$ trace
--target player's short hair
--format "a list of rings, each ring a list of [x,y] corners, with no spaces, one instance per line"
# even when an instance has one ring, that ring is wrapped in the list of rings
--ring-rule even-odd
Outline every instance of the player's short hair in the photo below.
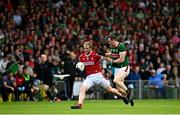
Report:
[[[118,40],[118,36],[114,34],[112,35],[111,36],[111,40]]]
[[[117,40],[117,36],[115,35],[110,35],[106,36],[106,41],[108,41],[111,40],[109,41],[113,40]]]
[[[93,48],[92,43],[90,41],[86,41],[85,43],[84,41],[84,46],[89,46],[89,48]]]

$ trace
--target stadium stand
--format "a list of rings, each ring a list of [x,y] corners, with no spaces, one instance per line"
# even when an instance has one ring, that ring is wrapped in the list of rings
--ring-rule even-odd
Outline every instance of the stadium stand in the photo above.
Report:
[[[137,85],[135,90],[138,95],[134,98],[142,98],[146,97],[146,93],[140,93],[140,91],[144,92],[148,87],[144,88],[147,84],[146,80],[148,80],[150,76],[150,70],[154,69],[156,72],[159,68],[166,71],[161,73],[167,77],[164,83],[167,96],[171,94],[171,92],[175,92],[175,96],[168,96],[174,98],[180,98],[180,74],[179,76],[180,68],[180,14],[180,0],[1,0],[0,3],[0,73],[3,78],[10,70],[16,73],[18,69],[22,69],[25,80],[27,84],[27,91],[32,93],[26,95],[34,102],[34,92],[36,84],[35,80],[41,80],[40,85],[44,79],[52,79],[52,74],[70,74],[72,78],[66,80],[65,82],[68,87],[65,89],[68,93],[68,99],[73,93],[73,84],[76,79],[83,79],[72,72],[72,74],[67,71],[66,65],[72,61],[77,61],[78,57],[82,51],[83,42],[90,39],[94,44],[95,50],[102,55],[109,47],[105,42],[106,35],[114,34],[118,39],[126,44],[128,48],[128,54],[131,68],[131,72],[134,72],[134,68],[139,67],[140,80],[136,80]],[[40,58],[42,54],[47,55],[48,67],[49,76],[40,76],[43,70],[42,67],[46,67]],[[103,60],[102,66],[105,71],[105,74],[111,74],[110,69],[110,64],[104,61]],[[18,68],[8,68],[12,65],[12,61],[18,64]],[[2,79],[0,79],[1,86],[3,87]],[[169,71],[167,65],[171,66]],[[14,86],[15,90],[18,87]],[[72,52],[74,56],[73,59]]]

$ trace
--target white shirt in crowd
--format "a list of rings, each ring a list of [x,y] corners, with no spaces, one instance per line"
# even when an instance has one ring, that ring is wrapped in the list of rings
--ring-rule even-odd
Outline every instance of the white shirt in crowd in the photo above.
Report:
[[[16,14],[14,14],[13,17],[13,19],[16,24],[17,25],[21,25],[22,21],[22,17],[20,15]]]

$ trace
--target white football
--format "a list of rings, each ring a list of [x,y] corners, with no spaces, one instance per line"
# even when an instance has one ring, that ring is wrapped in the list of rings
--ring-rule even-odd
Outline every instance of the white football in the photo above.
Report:
[[[84,71],[85,67],[84,63],[80,62],[79,61],[76,65],[76,68],[82,71]]]

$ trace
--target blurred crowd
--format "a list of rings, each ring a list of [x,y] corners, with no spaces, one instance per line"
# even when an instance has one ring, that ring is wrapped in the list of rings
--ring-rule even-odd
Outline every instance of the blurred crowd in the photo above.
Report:
[[[70,74],[70,77],[65,79],[67,92],[66,93],[67,97],[71,99],[73,83],[75,80],[79,79],[74,69],[74,65],[77,61],[79,56],[83,50],[83,42],[88,40],[94,42],[94,50],[101,54],[105,53],[110,48],[106,42],[106,37],[111,34],[121,41],[125,43],[128,49],[128,54],[130,62],[131,71],[129,80],[152,80],[151,77],[155,76],[154,73],[163,75],[163,79],[158,79],[163,82],[163,86],[168,85],[173,85],[174,87],[178,87],[179,74],[180,52],[180,0],[0,0],[0,74],[1,72],[0,88],[2,95],[4,101],[8,101],[8,92],[15,92],[15,99],[19,101],[19,94],[24,91],[26,92],[30,100],[34,100],[33,96],[34,92],[38,91],[37,83],[44,84],[42,89],[45,89],[47,96],[52,100],[54,100],[48,89],[53,83],[53,74]],[[110,68],[110,64],[102,60],[102,66],[106,77],[111,76]],[[148,85],[153,85],[152,82]]]

